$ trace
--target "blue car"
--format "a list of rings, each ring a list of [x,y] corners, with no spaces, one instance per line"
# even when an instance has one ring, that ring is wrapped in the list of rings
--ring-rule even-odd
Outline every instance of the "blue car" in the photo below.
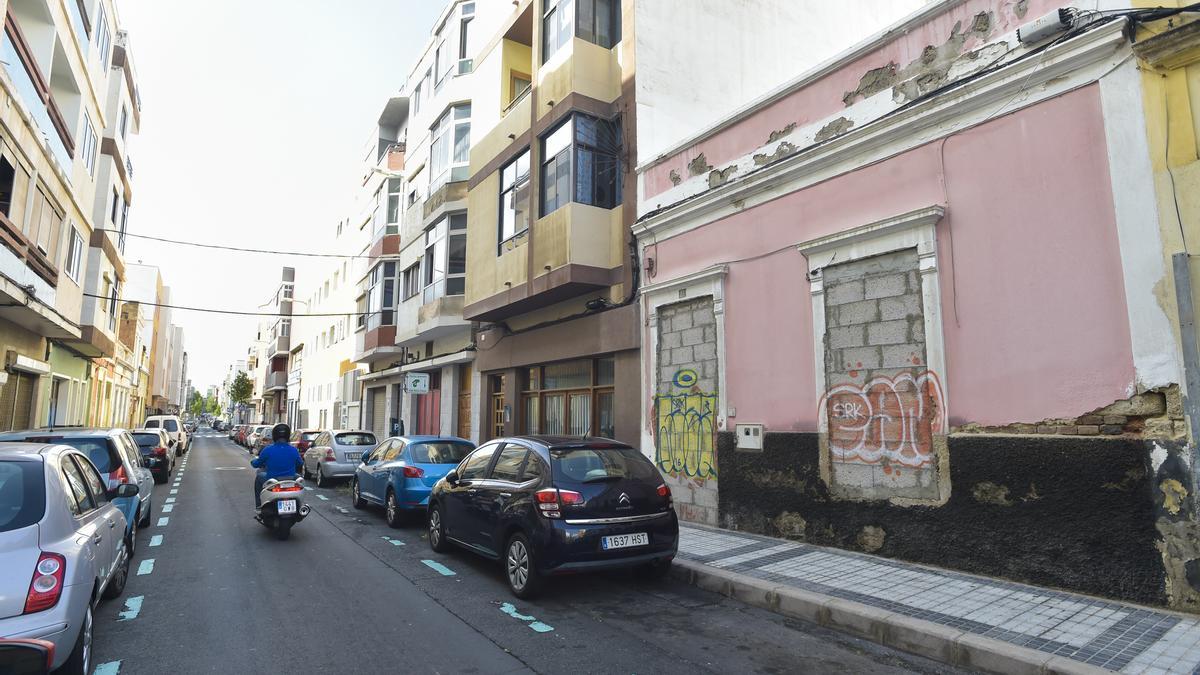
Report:
[[[107,489],[114,490],[122,483],[138,485],[138,493],[134,496],[113,498],[112,502],[126,517],[126,543],[132,553],[136,545],[138,527],[149,527],[151,515],[154,479],[152,473],[144,465],[139,447],[129,432],[123,429],[115,428],[60,427],[0,433],[0,441],[67,445],[84,453],[105,480]]]
[[[383,505],[386,510],[386,519],[389,526],[395,528],[400,527],[403,513],[425,509],[433,486],[476,448],[471,442],[457,437],[427,436],[390,437],[363,455],[355,473],[352,485],[352,495],[354,506],[361,509],[370,504]]]

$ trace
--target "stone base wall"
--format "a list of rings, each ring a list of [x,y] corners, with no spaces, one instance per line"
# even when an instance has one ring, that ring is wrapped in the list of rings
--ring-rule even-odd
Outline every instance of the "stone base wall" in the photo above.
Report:
[[[1152,470],[1152,453],[1169,454],[1162,444],[1126,437],[955,435],[948,438],[951,495],[942,506],[903,506],[887,501],[845,501],[835,498],[820,477],[818,435],[809,433],[767,433],[762,452],[737,451],[733,434],[722,431],[717,442],[720,465],[719,518],[722,527],[811,542],[1018,581],[1149,604],[1168,604],[1168,581],[1158,526],[1164,507],[1161,470]],[[1188,505],[1168,503],[1181,515]],[[1157,461],[1164,471],[1173,461]]]

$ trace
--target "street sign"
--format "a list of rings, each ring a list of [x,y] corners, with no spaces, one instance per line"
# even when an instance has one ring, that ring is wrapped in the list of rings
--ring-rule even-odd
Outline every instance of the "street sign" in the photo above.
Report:
[[[419,394],[429,393],[430,376],[426,373],[407,373],[405,376],[405,390],[410,393]]]

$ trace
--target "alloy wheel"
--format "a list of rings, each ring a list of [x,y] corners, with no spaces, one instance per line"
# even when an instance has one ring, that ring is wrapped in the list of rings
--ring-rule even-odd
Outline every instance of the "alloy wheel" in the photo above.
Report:
[[[431,511],[429,519],[429,536],[432,546],[436,548],[440,544],[441,532],[441,518],[439,509],[435,509]]]
[[[389,492],[386,505],[387,519],[389,525],[396,522],[397,514],[397,507],[394,493]]]
[[[507,560],[507,569],[510,582],[514,589],[519,590],[523,589],[528,582],[529,572],[529,555],[524,542],[515,538],[509,545]]]
[[[93,611],[90,603],[86,610],[83,625],[81,630],[84,630],[82,662],[84,673],[91,673],[91,658],[93,635]]]

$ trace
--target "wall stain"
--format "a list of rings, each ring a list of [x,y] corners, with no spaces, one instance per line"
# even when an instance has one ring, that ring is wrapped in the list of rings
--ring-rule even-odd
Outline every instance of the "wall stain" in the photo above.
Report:
[[[1166,479],[1160,483],[1160,489],[1163,495],[1163,508],[1169,513],[1173,515],[1179,515],[1184,499],[1187,497],[1187,490],[1178,480],[1172,479]]]
[[[775,142],[788,135],[794,131],[797,125],[794,121],[781,129],[772,131],[769,135],[767,143],[769,144]]]
[[[972,494],[975,500],[981,503],[1002,506],[1012,506],[1013,502],[1009,497],[1009,487],[986,481],[974,485],[972,490]]]
[[[785,141],[780,143],[772,154],[758,153],[753,156],[753,160],[756,166],[762,166],[773,163],[795,153],[797,150],[796,146],[789,142]]]
[[[673,169],[669,172],[669,178],[672,184],[673,185],[678,186],[682,181],[681,177],[677,170]]]
[[[722,170],[714,169],[709,173],[708,182],[710,189],[718,187],[728,182],[730,178],[737,170],[737,165],[731,165]]]
[[[689,162],[687,166],[690,176],[696,176],[704,174],[714,169],[707,161],[705,154],[702,153]]]
[[[856,541],[860,548],[867,553],[874,553],[878,551],[883,547],[886,537],[886,533],[884,529],[880,527],[872,525],[865,525],[857,536]]]

